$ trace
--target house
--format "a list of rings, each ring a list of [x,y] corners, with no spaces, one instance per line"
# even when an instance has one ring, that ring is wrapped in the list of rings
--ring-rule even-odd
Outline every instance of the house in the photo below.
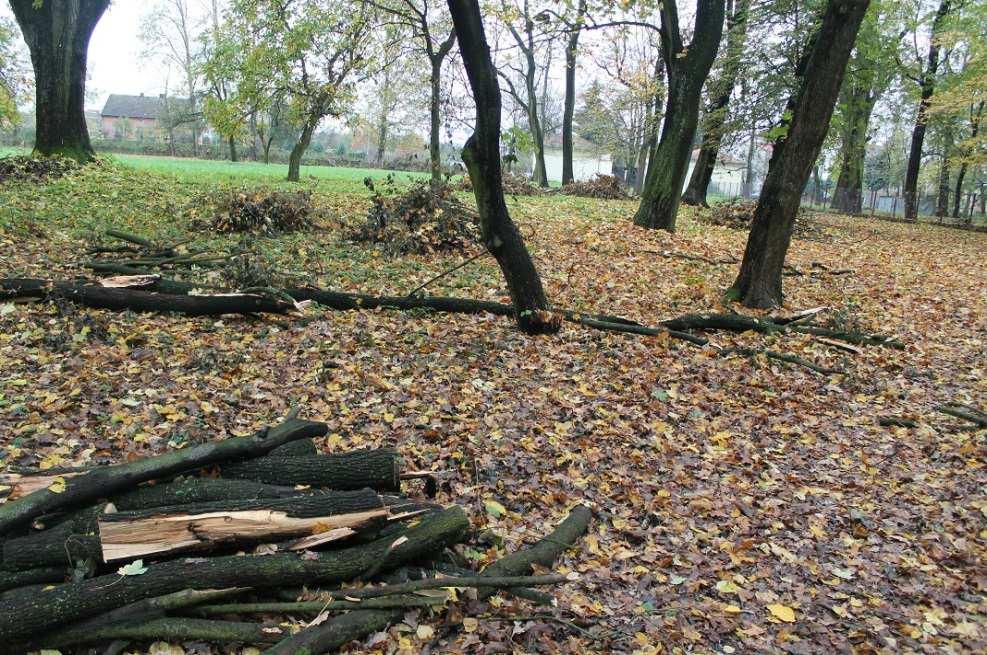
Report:
[[[110,94],[100,114],[100,131],[104,139],[154,141],[163,140],[167,137],[169,126],[173,129],[177,125],[187,122],[182,116],[187,113],[189,102],[186,98],[167,97],[163,94],[156,96],[141,94],[137,96],[132,95]]]

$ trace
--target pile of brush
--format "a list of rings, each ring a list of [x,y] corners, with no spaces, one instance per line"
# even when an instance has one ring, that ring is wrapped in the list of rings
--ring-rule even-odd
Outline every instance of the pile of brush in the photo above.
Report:
[[[597,174],[594,179],[585,181],[575,181],[565,185],[561,188],[560,193],[564,195],[602,199],[627,199],[628,195],[622,182],[616,176]]]
[[[442,507],[429,499],[399,495],[403,480],[426,478],[426,496],[435,495],[435,477],[425,472],[402,473],[400,456],[391,448],[320,455],[314,440],[328,432],[324,423],[301,420],[291,414],[286,421],[248,437],[229,438],[123,464],[28,474],[6,474],[0,481],[10,493],[0,508],[0,636],[8,653],[57,648],[65,652],[85,644],[155,641],[266,644],[268,654],[323,653],[401,620],[408,611],[424,608],[438,609],[454,600],[445,588],[473,588],[483,598],[500,588],[538,599],[544,595],[527,587],[564,583],[565,576],[531,576],[533,565],[548,566],[585,531],[590,514],[578,507],[553,535],[533,548],[508,556],[478,574],[448,562],[464,562],[454,548],[467,537],[469,522],[461,506]],[[285,622],[266,623],[248,618],[259,615],[311,616],[297,633]],[[388,573],[388,584],[376,584]]]
[[[80,168],[80,164],[74,160],[62,157],[7,156],[0,159],[0,183],[10,181],[20,181],[43,182],[59,178]]]

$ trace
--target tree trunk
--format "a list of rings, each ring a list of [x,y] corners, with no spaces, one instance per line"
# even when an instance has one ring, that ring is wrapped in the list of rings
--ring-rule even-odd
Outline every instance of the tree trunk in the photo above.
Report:
[[[741,194],[745,198],[750,199],[753,195],[753,163],[756,141],[755,143],[756,135],[753,125],[749,138],[748,148],[746,158],[745,172]]]
[[[948,154],[944,153],[941,159],[938,181],[937,200],[936,204],[935,215],[941,222],[949,213],[950,175],[950,158]]]
[[[878,90],[856,84],[846,94],[845,123],[841,153],[841,163],[840,172],[830,207],[837,211],[848,214],[861,214],[863,206],[863,172],[866,153],[867,133],[870,118],[878,96]]]
[[[526,80],[528,103],[528,114],[529,127],[532,137],[534,149],[534,156],[533,179],[539,187],[545,188],[549,187],[545,157],[544,135],[539,114],[539,101],[536,88],[535,88],[533,55],[530,56],[532,60],[528,67],[530,72]]]
[[[485,34],[477,0],[448,0],[449,6],[476,106],[476,125],[474,134],[468,139],[463,151],[463,159],[469,172],[480,216],[481,231],[485,245],[498,262],[508,287],[519,328],[528,334],[555,333],[560,323],[549,311],[548,301],[539,276],[521,235],[509,215],[503,193],[500,153],[501,101],[500,91]]]
[[[236,141],[234,136],[228,136],[229,157],[231,162],[239,162],[236,145]]]
[[[72,158],[80,162],[89,162],[96,156],[90,142],[84,109],[88,47],[92,32],[108,5],[110,0],[11,0],[10,4],[30,51],[35,77],[35,104],[36,120],[35,153],[46,156],[58,155]]]
[[[441,148],[440,140],[441,132],[441,73],[442,59],[433,58],[431,64],[430,87],[430,98],[429,102],[430,116],[429,148],[431,180],[434,186],[442,182]]]
[[[316,124],[311,120],[306,123],[298,140],[290,154],[287,181],[299,182],[300,178],[300,168],[302,158],[310,143],[315,130]]]
[[[846,66],[869,0],[829,0],[819,28],[799,67],[799,87],[796,95],[789,100],[786,113],[790,118],[785,131],[775,142],[768,173],[755,213],[739,275],[730,292],[749,307],[766,308],[782,303],[782,273],[802,193],[827,133],[834,106],[845,72]]]
[[[926,68],[920,79],[921,95],[916,120],[912,133],[903,192],[905,205],[904,216],[906,220],[917,221],[919,200],[917,187],[923,152],[923,148],[928,118],[928,112],[935,89],[935,81],[939,65],[940,45],[938,37],[942,23],[951,10],[951,0],[941,0],[940,4],[933,22]]]
[[[956,181],[953,205],[953,218],[960,219],[962,190],[969,163],[964,159],[959,168]],[[978,105],[976,111],[971,110],[971,131],[969,139],[970,143],[976,143],[979,132],[981,119],[983,112],[985,101],[981,100]],[[972,204],[970,215],[972,216]]]
[[[736,84],[746,38],[748,12],[750,0],[739,0],[735,3],[730,0],[728,7],[727,49],[722,73],[713,86],[719,92],[704,121],[702,145],[688,185],[682,197],[682,203],[707,207],[707,192],[715,167],[723,137],[723,132],[729,112],[729,104],[733,89]]]
[[[716,55],[720,43],[725,11],[725,0],[699,0],[693,40],[686,49],[682,46],[678,33],[676,4],[670,1],[664,3],[662,18],[663,50],[668,81],[668,94],[661,138],[648,169],[640,206],[634,218],[635,225],[653,229],[664,229],[674,233],[678,208],[689,163],[698,120],[702,89]]]
[[[578,43],[582,26],[582,21],[587,9],[586,0],[579,0],[575,24],[571,26],[565,53],[565,81],[564,104],[562,128],[562,178],[561,182],[563,186],[574,181],[573,156],[574,158],[573,124],[576,96],[576,66],[578,50]]]

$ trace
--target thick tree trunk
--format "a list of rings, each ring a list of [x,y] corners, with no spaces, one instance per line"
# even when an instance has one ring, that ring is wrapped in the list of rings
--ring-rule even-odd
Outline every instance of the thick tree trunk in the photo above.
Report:
[[[827,133],[835,102],[860,25],[870,0],[829,0],[819,28],[799,67],[800,85],[796,95],[789,100],[786,114],[790,115],[786,133],[775,142],[768,173],[755,213],[740,271],[731,291],[748,307],[766,308],[780,304],[783,300],[782,281],[784,262],[790,242],[802,193]]]
[[[574,155],[573,130],[574,111],[577,91],[576,84],[576,68],[578,49],[578,43],[582,26],[582,21],[587,9],[586,0],[579,0],[578,4],[575,24],[570,27],[565,54],[565,83],[562,131],[562,186],[574,181],[573,159]]]
[[[234,136],[228,137],[229,158],[231,162],[238,162],[239,160],[237,151],[236,140]]]
[[[730,98],[736,84],[746,39],[748,13],[750,0],[729,0],[727,14],[727,49],[725,54],[722,73],[713,86],[714,91],[718,93],[704,121],[702,145],[688,185],[682,197],[683,203],[708,207],[707,198],[708,187],[712,178],[723,137],[724,126],[728,117]]]
[[[673,33],[673,38],[663,36],[663,49],[668,81],[668,94],[661,137],[648,169],[640,204],[633,222],[642,227],[675,231],[677,213],[690,160],[698,119],[702,89],[716,55],[720,43],[725,11],[725,0],[699,0],[693,40],[686,49],[679,40],[675,2],[665,2],[662,17],[663,35]]]
[[[840,172],[830,205],[833,210],[848,214],[861,214],[863,207],[863,176],[869,120],[878,96],[876,89],[856,85],[846,93],[845,126],[841,151],[841,161]]]
[[[400,544],[392,535],[369,544],[315,555],[278,554],[261,556],[228,556],[202,560],[188,559],[156,563],[139,576],[121,576],[116,573],[58,586],[39,595],[37,589],[13,590],[0,595],[0,637],[6,644],[38,635],[52,626],[85,619],[142,600],[189,589],[203,590],[236,587],[279,587],[338,583],[359,577],[369,570],[383,566],[388,570],[423,557],[432,555],[461,540],[469,524],[461,507],[455,507],[427,516],[417,525],[402,532]]]
[[[520,233],[510,217],[503,194],[500,152],[501,100],[500,91],[485,34],[477,0],[448,0],[464,62],[476,104],[476,125],[474,134],[468,139],[463,151],[463,159],[469,172],[477,203],[484,243],[500,266],[509,290],[519,328],[528,334],[555,333],[560,323],[550,314],[548,301],[537,271]]]
[[[303,156],[311,142],[317,123],[311,120],[306,123],[298,140],[291,152],[289,158],[289,167],[287,181],[299,182],[300,178],[300,171],[301,161]]]
[[[35,106],[36,120],[35,153],[46,156],[61,155],[86,163],[94,158],[84,112],[87,59],[89,43],[93,30],[109,4],[109,0],[11,0],[10,4],[30,51],[35,77]]]
[[[328,432],[325,424],[291,418],[276,426],[249,437],[239,437],[192,447],[147,459],[89,470],[79,475],[64,478],[59,490],[44,489],[0,506],[0,536],[5,536],[9,531],[42,515],[87,504],[131,488],[143,482],[169,477],[188,470],[238,459],[261,456],[290,441],[321,436]]]
[[[928,112],[935,89],[935,83],[939,65],[940,47],[938,36],[942,23],[951,10],[951,0],[941,0],[940,4],[933,22],[926,67],[920,79],[921,94],[915,123],[912,133],[903,191],[904,199],[904,219],[917,222],[918,214],[918,181],[921,165],[928,118]]]

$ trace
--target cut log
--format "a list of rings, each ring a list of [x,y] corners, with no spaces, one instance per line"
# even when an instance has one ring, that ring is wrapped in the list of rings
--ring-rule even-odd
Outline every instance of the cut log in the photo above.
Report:
[[[331,619],[319,625],[308,628],[264,651],[263,655],[320,655],[337,649],[349,642],[375,632],[383,630],[391,623],[401,620],[404,614],[403,610],[356,610]]]
[[[247,479],[270,484],[291,485],[310,485],[342,490],[368,487],[381,491],[396,491],[400,489],[400,457],[392,448],[354,451],[342,454],[307,457],[269,457],[228,464],[221,467],[221,476],[225,478]]]
[[[7,642],[26,640],[54,626],[88,618],[140,600],[169,594],[185,589],[211,589],[233,587],[257,587],[261,588],[339,583],[356,578],[375,565],[386,555],[388,567],[396,567],[411,561],[434,555],[462,539],[469,525],[463,509],[457,506],[425,517],[420,523],[404,531],[405,540],[397,547],[393,547],[394,538],[387,538],[370,544],[308,556],[277,554],[262,556],[230,556],[205,559],[186,559],[153,564],[143,574],[132,576],[108,575],[58,586],[41,594],[31,590],[13,590],[0,595],[0,640]]]
[[[0,279],[0,301],[33,298],[48,300],[61,298],[87,307],[120,311],[155,312],[174,312],[192,316],[265,313],[285,314],[296,310],[297,306],[282,299],[256,294],[238,294],[190,295],[168,294],[130,288],[115,288],[86,283],[18,278]]]
[[[305,439],[286,444],[271,451],[268,457],[314,456],[320,453],[313,439]]]
[[[368,490],[327,494],[315,494],[293,498],[258,501],[240,501],[155,509],[150,512],[103,514],[98,525],[103,561],[110,562],[142,557],[208,549],[224,543],[252,543],[295,536],[332,534],[332,541],[354,535],[358,530],[383,523],[391,515],[375,492]]]
[[[89,560],[101,562],[101,548],[99,539],[95,532],[96,524],[94,515],[88,523],[81,520],[66,520],[51,528],[22,537],[8,540],[3,545],[3,567],[10,569],[23,569],[39,567],[60,566],[66,568],[73,568],[76,562]]]
[[[580,505],[572,509],[566,519],[557,526],[555,530],[532,546],[506,556],[487,567],[481,574],[489,577],[524,576],[531,573],[535,564],[544,567],[554,567],[556,560],[580,538],[588,529],[593,513],[588,507]],[[494,594],[495,590],[489,586],[479,589],[479,595],[481,599],[487,598]]]
[[[68,571],[65,567],[44,567],[13,571],[0,569],[0,592],[32,585],[51,583],[63,583],[67,577]]]
[[[143,486],[133,491],[111,497],[112,502],[118,511],[131,511],[170,506],[224,501],[241,500],[273,499],[297,496],[299,492],[291,487],[270,485],[247,480],[233,480],[210,478],[188,478],[167,483]],[[300,443],[311,442],[306,439],[300,439]]]
[[[34,492],[17,500],[0,505],[0,537],[8,535],[11,530],[47,513],[81,506],[135,487],[142,482],[170,477],[189,470],[239,459],[261,456],[282,445],[298,439],[310,438],[327,434],[327,425],[320,423],[290,418],[280,424],[248,437],[237,437],[175,451],[156,457],[115,465],[91,469],[84,474],[62,479],[64,483]]]

